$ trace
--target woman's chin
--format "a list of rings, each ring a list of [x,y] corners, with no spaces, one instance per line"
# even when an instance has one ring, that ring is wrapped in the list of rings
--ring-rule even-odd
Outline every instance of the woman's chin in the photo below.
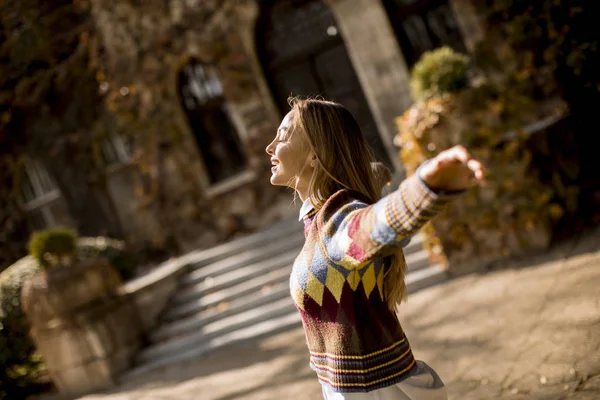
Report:
[[[278,176],[276,172],[273,172],[270,178],[270,183],[275,186],[280,186],[282,185],[281,180]]]

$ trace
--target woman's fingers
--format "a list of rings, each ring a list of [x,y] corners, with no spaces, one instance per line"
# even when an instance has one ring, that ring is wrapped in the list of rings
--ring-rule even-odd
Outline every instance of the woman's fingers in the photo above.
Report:
[[[451,148],[442,152],[436,157],[439,161],[440,164],[454,164],[461,163],[466,164],[471,157],[467,150],[462,146],[455,146]]]
[[[482,163],[475,159],[471,159],[467,162],[467,166],[473,173],[475,178],[481,180],[484,178],[485,174],[485,170],[482,164]]]
[[[422,170],[422,176],[431,187],[437,187],[455,190],[466,188],[478,183],[485,184],[485,169],[482,163],[478,160],[474,159],[466,148],[459,145],[443,151],[432,159],[426,170]]]
[[[485,170],[482,163],[475,159],[473,159],[468,151],[465,147],[459,145],[451,148],[445,156],[446,160],[452,163],[460,163],[466,166],[470,171],[476,179],[481,180],[485,177]]]
[[[467,164],[471,157],[470,156],[469,152],[464,147],[459,145],[454,147],[455,155],[458,160],[465,164]]]

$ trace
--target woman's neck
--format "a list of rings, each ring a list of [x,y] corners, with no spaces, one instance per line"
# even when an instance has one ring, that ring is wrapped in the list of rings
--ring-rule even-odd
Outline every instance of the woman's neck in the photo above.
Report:
[[[301,182],[298,182],[295,188],[296,191],[302,202],[307,201],[305,200],[309,198],[309,185],[304,182],[300,181]]]
[[[296,190],[302,202],[307,201],[305,200],[309,198],[308,190],[305,191]]]

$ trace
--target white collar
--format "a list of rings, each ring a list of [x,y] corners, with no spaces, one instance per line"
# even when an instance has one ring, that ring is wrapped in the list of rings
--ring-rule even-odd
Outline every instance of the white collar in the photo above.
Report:
[[[307,198],[303,203],[300,210],[299,215],[299,221],[302,221],[314,208],[314,207],[310,201],[310,198]]]

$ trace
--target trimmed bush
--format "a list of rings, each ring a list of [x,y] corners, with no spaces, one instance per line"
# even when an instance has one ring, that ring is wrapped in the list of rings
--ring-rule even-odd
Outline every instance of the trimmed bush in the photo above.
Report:
[[[412,94],[415,101],[420,102],[426,101],[430,98],[446,93],[456,92],[468,86],[468,76],[467,71],[468,61],[468,57],[462,54],[454,52],[451,48],[445,46],[435,50],[424,53],[420,59],[415,65],[411,73],[410,85]]]
[[[29,244],[29,254],[37,260],[43,268],[48,268],[54,265],[62,263],[68,263],[75,253],[76,249],[76,235],[74,231],[69,229],[50,229],[42,231],[34,232],[31,237]]]
[[[136,267],[139,265],[139,259],[133,254],[126,250],[124,242],[117,240],[104,237],[86,237],[77,239],[77,250],[76,259],[85,259],[95,257],[104,257],[116,268],[123,281],[127,281],[134,276]]]

